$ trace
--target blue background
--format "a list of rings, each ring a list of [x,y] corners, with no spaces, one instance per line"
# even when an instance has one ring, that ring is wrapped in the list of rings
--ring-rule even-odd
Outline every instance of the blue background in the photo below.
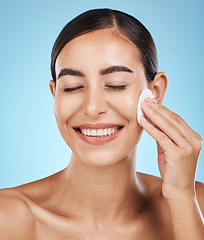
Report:
[[[204,41],[204,1],[200,0],[173,0],[169,1],[161,0],[142,0],[103,1],[57,0],[14,1],[9,0],[5,1],[0,0],[0,22],[1,26],[0,51],[0,77],[1,81],[0,88],[0,104],[1,109],[0,126],[0,188],[16,186],[48,176],[66,167],[70,157],[71,152],[63,140],[58,130],[53,109],[54,101],[49,89],[50,71],[50,55],[53,44],[57,36],[66,23],[79,14],[90,9],[107,7],[120,10],[133,15],[141,21],[152,34],[157,46],[159,62],[159,70],[165,71],[169,80],[169,87],[163,104],[183,117],[192,128],[204,137],[203,91],[204,87],[203,71]],[[159,175],[157,160],[156,143],[145,132],[138,146],[137,163],[137,170],[148,174]],[[197,171],[196,180],[204,182],[204,153],[202,149],[200,156]]]

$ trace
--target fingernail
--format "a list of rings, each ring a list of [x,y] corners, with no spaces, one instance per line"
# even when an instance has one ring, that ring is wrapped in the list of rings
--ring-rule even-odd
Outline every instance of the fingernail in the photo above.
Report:
[[[151,98],[146,98],[145,101],[150,104],[153,104],[153,99]]]
[[[142,103],[142,104],[144,108],[149,109],[150,108],[149,104],[148,104],[145,102]]]

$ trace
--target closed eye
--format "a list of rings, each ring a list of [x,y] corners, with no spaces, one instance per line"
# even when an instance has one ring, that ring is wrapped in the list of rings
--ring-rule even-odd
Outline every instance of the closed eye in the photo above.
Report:
[[[127,87],[127,85],[113,86],[115,85],[106,85],[106,87],[111,88],[109,89],[114,90],[118,91],[116,90],[120,91],[121,90],[125,90]]]
[[[125,90],[127,87],[127,85],[114,86],[112,85],[106,85],[106,87],[107,87],[111,90],[116,91]],[[68,88],[64,89],[64,92],[69,92],[70,93],[78,90],[84,87],[82,86],[78,86],[80,87],[72,88]]]
[[[64,92],[73,92],[82,88],[84,87],[82,86],[78,86],[80,87],[72,88],[68,88],[64,89]]]

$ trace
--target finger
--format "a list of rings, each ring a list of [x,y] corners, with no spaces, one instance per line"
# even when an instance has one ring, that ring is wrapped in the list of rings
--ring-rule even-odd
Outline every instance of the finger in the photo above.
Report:
[[[200,134],[199,134],[190,127],[187,123],[187,122],[178,115],[174,113],[169,110],[172,114],[172,121],[173,121],[177,124],[183,127],[180,129],[182,130],[182,134],[184,135],[186,131],[195,139],[200,140],[198,141],[202,141],[202,138]]]
[[[164,151],[167,150],[172,149],[173,151],[174,146],[175,146],[173,142],[169,138],[166,134],[159,130],[155,127],[149,122],[148,121],[145,117],[142,117],[140,120],[140,122],[146,132],[156,140],[160,145],[163,149]]]
[[[173,112],[168,109],[160,104],[155,104],[155,100],[152,105],[152,108],[156,108],[155,109],[156,112],[160,112],[161,115],[169,121],[169,124],[175,127],[180,133],[183,137],[183,146],[186,147],[187,147],[188,144],[192,145],[194,148],[200,151],[200,150],[202,146],[202,136],[193,130],[180,116]],[[147,100],[148,103],[148,99],[145,100],[145,101]]]
[[[167,108],[163,106],[160,104],[154,104],[153,107],[158,108],[156,111],[159,111],[161,107],[161,115],[167,119],[171,119],[171,122],[177,126],[179,126],[179,130],[183,136],[191,141],[192,141],[191,135],[192,136],[197,139],[197,140],[202,141],[202,137],[190,127],[184,119],[183,119],[177,114],[173,112]],[[149,100],[148,98],[147,101]]]
[[[159,104],[147,104],[146,100],[145,102],[142,103],[142,108],[147,117],[151,119],[163,132],[164,133],[178,146],[180,146],[185,147],[187,144],[186,139],[185,141],[186,136],[183,136],[179,130],[179,127],[181,127],[181,126],[177,126],[173,123],[164,117],[161,113],[162,111],[166,111],[168,110],[161,105],[158,107]],[[157,107],[154,106],[157,105]]]

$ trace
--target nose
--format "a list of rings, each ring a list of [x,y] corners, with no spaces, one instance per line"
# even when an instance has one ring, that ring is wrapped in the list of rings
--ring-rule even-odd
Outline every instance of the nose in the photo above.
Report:
[[[108,108],[106,99],[102,89],[99,89],[99,87],[96,87],[93,89],[94,88],[87,90],[84,102],[84,106],[85,110],[84,109],[85,114],[89,116],[89,117],[96,118],[100,115],[104,113],[106,113]]]

